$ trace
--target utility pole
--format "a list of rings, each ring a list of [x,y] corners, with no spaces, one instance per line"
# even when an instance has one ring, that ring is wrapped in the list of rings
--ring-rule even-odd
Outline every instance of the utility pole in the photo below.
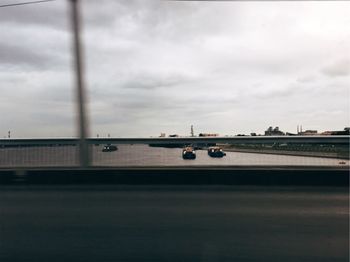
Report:
[[[84,83],[84,73],[82,59],[82,54],[80,38],[80,23],[79,4],[79,0],[69,0],[71,3],[71,24],[73,32],[73,39],[75,62],[76,93],[77,105],[78,116],[79,142],[79,149],[80,163],[81,167],[88,167],[90,164],[90,158],[89,147],[87,142],[88,130],[88,126],[86,112],[86,93]]]
[[[191,125],[191,136],[194,137],[194,132],[193,125]]]

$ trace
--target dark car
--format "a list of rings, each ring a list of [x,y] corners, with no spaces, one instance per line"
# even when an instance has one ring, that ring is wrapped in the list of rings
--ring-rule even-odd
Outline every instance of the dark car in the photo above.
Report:
[[[227,153],[223,152],[222,148],[218,147],[209,147],[208,150],[208,155],[211,157],[215,157],[220,158],[226,156],[226,154]]]
[[[183,159],[196,159],[196,153],[193,147],[185,147],[184,149],[183,147],[182,154]]]
[[[118,150],[117,146],[113,145],[107,145],[103,147],[102,152],[109,152],[116,151]]]

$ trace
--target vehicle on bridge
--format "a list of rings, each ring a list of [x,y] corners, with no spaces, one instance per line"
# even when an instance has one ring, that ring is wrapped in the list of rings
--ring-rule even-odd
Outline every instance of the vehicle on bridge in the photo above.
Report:
[[[223,148],[217,147],[209,147],[208,150],[208,154],[210,157],[214,157],[221,158],[227,155],[226,154],[222,149]]]
[[[193,147],[189,146],[184,148],[183,147],[182,154],[183,159],[196,159],[196,152]]]
[[[105,145],[102,150],[102,152],[111,152],[116,151],[118,150],[117,146],[113,145]]]

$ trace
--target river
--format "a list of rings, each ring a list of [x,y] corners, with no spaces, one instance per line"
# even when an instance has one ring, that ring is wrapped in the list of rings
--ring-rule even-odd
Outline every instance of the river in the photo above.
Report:
[[[197,158],[194,160],[182,160],[182,152],[180,148],[173,148],[151,147],[147,145],[118,145],[118,150],[113,152],[102,152],[102,145],[97,146],[92,145],[92,162],[94,166],[193,166],[266,166],[345,166],[349,166],[349,160],[342,160],[330,158],[268,154],[253,153],[233,152],[227,152],[226,156],[222,158],[212,158],[208,156],[206,150],[197,150]],[[78,164],[78,148],[73,146],[58,146],[54,147],[38,147],[16,148],[4,148],[0,149],[0,167],[30,167],[53,166],[74,166]]]

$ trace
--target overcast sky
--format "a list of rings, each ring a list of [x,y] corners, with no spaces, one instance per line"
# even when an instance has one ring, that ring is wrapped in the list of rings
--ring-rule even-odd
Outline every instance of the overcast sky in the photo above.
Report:
[[[157,136],[161,133],[189,135],[192,123],[195,133],[210,132],[226,135],[255,132],[261,133],[270,126],[279,126],[283,131],[296,132],[296,126],[302,124],[304,129],[331,130],[340,130],[349,125],[350,41],[350,2],[187,2],[111,0],[86,0],[83,4],[83,33],[91,136],[105,136],[109,133],[112,137]],[[64,0],[59,1],[0,9],[0,134],[3,138],[10,129],[13,137],[67,137],[76,135],[76,117],[69,20],[69,4]]]

